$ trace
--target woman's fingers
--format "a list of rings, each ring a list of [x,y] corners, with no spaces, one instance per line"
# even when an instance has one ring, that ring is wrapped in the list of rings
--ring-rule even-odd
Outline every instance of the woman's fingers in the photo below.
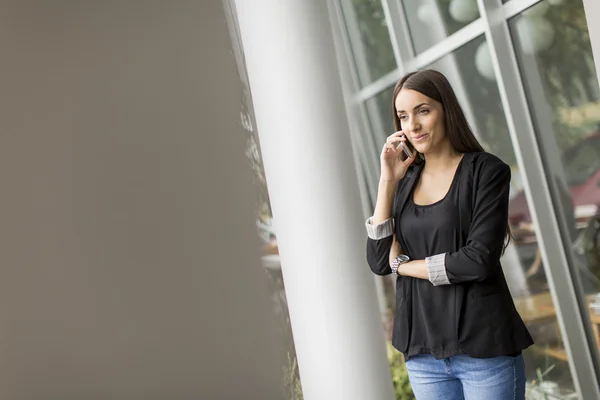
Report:
[[[396,155],[403,151],[400,145],[398,144],[406,142],[406,137],[402,131],[399,131],[387,137],[386,141],[382,149],[382,154],[392,153]]]
[[[397,144],[403,142],[405,142],[405,139],[402,137],[397,137],[393,138],[389,138],[386,142],[386,143],[391,144]]]
[[[386,142],[383,147],[382,151],[382,155],[385,155],[386,157],[393,156],[391,157],[399,156],[401,150],[397,148],[394,144],[391,144]]]
[[[397,147],[392,143],[386,142],[385,147],[387,149],[390,151],[394,151],[393,152],[397,151]]]
[[[392,143],[405,142],[406,140],[406,136],[400,131],[401,132],[397,132],[387,137],[386,142],[387,143]]]
[[[390,138],[396,137],[400,137],[404,135],[403,131],[398,131],[394,133],[393,134],[388,136],[388,140]]]
[[[382,152],[380,153],[384,154],[388,153],[390,150],[388,143],[386,142],[383,146],[382,148]]]

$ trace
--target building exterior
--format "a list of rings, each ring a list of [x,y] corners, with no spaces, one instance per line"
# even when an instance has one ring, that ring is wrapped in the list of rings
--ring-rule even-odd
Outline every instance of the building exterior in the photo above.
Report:
[[[305,398],[391,398],[385,363],[380,320],[393,305],[393,280],[368,276],[363,251],[364,234],[360,224],[374,208],[379,169],[379,151],[386,137],[393,133],[391,108],[393,84],[404,74],[415,69],[434,68],[448,76],[475,132],[486,149],[500,157],[512,167],[510,222],[514,239],[504,255],[503,266],[518,309],[537,343],[524,353],[533,394],[544,392],[551,398],[600,399],[600,87],[600,38],[600,27],[592,22],[600,17],[600,3],[593,0],[310,0],[282,2],[273,0],[231,0],[226,2],[238,45],[238,60],[252,98],[248,115],[257,128],[273,212],[296,349]]]

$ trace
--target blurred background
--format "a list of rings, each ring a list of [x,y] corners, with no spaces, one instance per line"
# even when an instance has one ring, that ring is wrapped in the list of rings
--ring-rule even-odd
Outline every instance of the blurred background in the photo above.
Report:
[[[593,59],[600,47],[600,32],[589,24],[600,17],[598,5],[592,0],[333,0],[328,2],[327,19],[317,18],[315,8],[294,13],[308,25],[324,24],[331,28],[335,51],[335,70],[340,81],[361,204],[361,218],[370,216],[375,205],[379,172],[379,151],[386,137],[393,132],[391,99],[394,83],[407,71],[433,67],[448,76],[475,132],[487,151],[494,153],[513,168],[509,219],[514,238],[502,260],[516,306],[537,343],[525,352],[528,379],[528,398],[569,399],[573,398],[596,399],[598,394],[600,302],[600,90],[598,82],[600,63]],[[273,298],[284,326],[289,326],[289,364],[286,375],[291,398],[302,398],[302,356],[295,346],[286,297],[286,258],[279,255],[279,218],[274,218],[269,194],[273,189],[269,184],[269,162],[266,173],[261,156],[261,140],[272,140],[268,133],[264,135],[255,115],[265,111],[252,108],[253,95],[267,91],[253,77],[252,62],[245,64],[244,51],[257,53],[253,30],[243,1],[225,2],[231,15],[230,26],[246,95],[240,112],[247,137],[247,155],[259,193],[255,200],[257,227],[263,246],[263,265],[270,281]],[[400,354],[389,348],[396,281],[390,277],[375,277],[376,295],[397,399],[412,398]],[[278,18],[279,9],[268,16],[269,7],[297,11],[297,5],[277,6],[264,1],[260,5],[266,19]],[[290,45],[294,45],[293,27],[282,23],[273,35],[288,35]],[[293,54],[298,60],[311,51],[300,47]],[[318,81],[311,90],[325,91]],[[314,147],[326,142],[314,139]],[[276,44],[269,51],[278,52]]]

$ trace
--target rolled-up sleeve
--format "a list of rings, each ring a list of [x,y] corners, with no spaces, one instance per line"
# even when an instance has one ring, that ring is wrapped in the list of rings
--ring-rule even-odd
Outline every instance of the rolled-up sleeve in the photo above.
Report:
[[[374,225],[372,221],[373,216],[367,219],[365,224],[367,232],[368,237],[374,240],[382,239],[387,237],[393,235],[394,225],[394,221],[392,217],[378,224]]]
[[[386,275],[392,273],[389,263],[389,256],[393,240],[394,224],[394,219],[390,218],[376,225],[372,224],[372,217],[366,220],[367,240],[367,261],[373,273],[380,275]]]
[[[501,162],[488,162],[480,171],[478,181],[474,186],[475,194],[475,201],[472,218],[466,245],[457,251],[440,254],[427,258],[426,262],[430,280],[434,285],[453,284],[475,281],[480,282],[496,275],[500,266],[500,259],[505,240],[508,218],[509,196],[509,189],[511,174],[509,166]]]
[[[446,271],[446,267],[445,262],[446,253],[442,253],[425,259],[428,272],[429,281],[435,286],[443,285],[447,285],[451,283],[448,278]]]

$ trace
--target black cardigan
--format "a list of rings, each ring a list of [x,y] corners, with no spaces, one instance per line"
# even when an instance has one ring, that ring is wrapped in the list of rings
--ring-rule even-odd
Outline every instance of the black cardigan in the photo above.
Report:
[[[481,153],[465,153],[459,172],[460,187],[458,211],[460,223],[461,241],[459,248],[445,255],[446,272],[450,283],[457,286],[457,313],[458,319],[452,327],[442,327],[447,332],[455,332],[462,350],[471,357],[484,358],[518,353],[533,344],[531,336],[516,310],[501,267],[500,258],[504,242],[508,217],[508,201],[510,177],[510,168],[493,154]],[[405,297],[399,294],[403,292],[403,277],[398,277],[396,303],[392,342],[395,348],[406,353],[409,337],[409,312]],[[402,248],[406,249],[398,219],[423,168],[423,164],[411,166],[405,177],[399,181],[396,190],[393,209],[396,236]],[[374,274],[381,275],[390,274],[389,255],[392,242],[392,235],[378,240],[367,238],[367,261]]]

